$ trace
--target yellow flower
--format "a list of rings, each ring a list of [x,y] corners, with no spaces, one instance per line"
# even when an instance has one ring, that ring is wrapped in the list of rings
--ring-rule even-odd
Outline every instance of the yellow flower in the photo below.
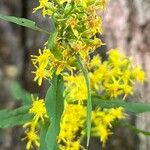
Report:
[[[47,68],[50,64],[50,59],[52,54],[51,53],[49,49],[44,48],[44,50],[39,50],[39,54],[38,56],[34,55],[31,55],[31,58],[32,62],[36,69],[37,70],[32,72],[36,75],[35,76],[34,81],[38,81],[38,85],[41,86],[43,78],[44,78],[48,79],[47,78],[52,76],[52,73],[50,69],[47,69]]]
[[[112,124],[111,124],[114,120],[114,116],[109,113],[105,114],[105,117],[103,117],[102,121],[105,126],[112,127]],[[109,109],[106,110],[109,112]]]
[[[32,72],[36,74],[35,75],[34,81],[37,81],[38,79],[38,85],[41,86],[43,78],[46,78],[46,72],[44,67],[43,66],[39,66],[41,67],[37,68],[36,72]]]
[[[112,124],[115,120],[120,119],[118,120],[126,118],[125,117],[125,113],[124,115],[123,108],[121,107],[117,107],[119,108],[105,109],[101,109],[99,108],[93,111],[92,114],[92,126],[93,124],[91,131],[92,131],[92,135],[98,137],[100,137],[101,143],[102,141],[103,146],[105,146],[107,140],[109,135],[110,135],[114,132],[111,132]]]
[[[124,95],[123,99],[125,99],[127,95],[132,94],[133,94],[133,87],[127,84],[125,84],[122,86],[123,92],[124,90]]]
[[[141,67],[138,67],[133,70],[133,75],[135,78],[137,80],[143,83],[145,80],[145,74],[143,70],[142,71]]]
[[[119,60],[123,58],[123,55],[116,49],[112,49],[108,51],[109,59],[112,60],[119,59]]]
[[[34,131],[36,129],[37,121],[38,123],[38,118],[35,120],[30,121],[32,122],[28,122],[23,125],[24,128],[30,128],[30,130]]]
[[[122,79],[124,82],[125,83],[131,82],[129,81],[133,78],[132,75],[132,71],[128,69],[127,71],[126,69],[122,75]]]
[[[119,107],[117,108],[113,108],[109,109],[109,113],[115,118],[113,119],[124,119],[125,117],[125,115],[123,111],[123,107]]]
[[[40,4],[39,5],[38,7],[34,8],[33,12],[34,12],[40,9],[45,8],[45,7],[49,0],[38,0]]]
[[[99,55],[97,55],[93,57],[87,65],[89,66],[87,66],[90,70],[94,69],[99,68],[101,64],[101,59]]]
[[[56,75],[62,74],[62,72],[66,70],[71,72],[76,68],[73,66],[71,66],[71,64],[70,60],[63,60],[65,59],[59,60],[53,56],[51,56],[50,59],[50,65],[51,63],[50,68],[50,72],[54,70],[56,70]]]
[[[29,113],[33,113],[34,115],[34,120],[42,119],[42,122],[46,116],[47,118],[47,114],[44,101],[43,99],[39,99],[38,96],[35,100],[32,96],[33,103],[31,109],[30,107]]]
[[[67,20],[66,24],[67,28],[69,25],[72,29],[77,25],[78,21],[75,17],[71,17]]]
[[[49,0],[38,0],[40,4],[39,5],[39,6],[33,9],[33,13],[40,9],[44,9],[42,10],[43,14],[43,17],[45,17],[45,15],[52,15],[53,11],[55,11],[56,8],[55,7],[52,3],[53,2],[49,2]]]
[[[92,33],[91,35],[95,35],[97,33],[102,33],[102,22],[101,17],[97,16],[95,17],[91,16],[87,16],[87,19],[85,23],[86,27],[88,30],[89,31],[93,32]]]
[[[71,101],[78,101],[80,104],[84,101],[82,100],[86,100],[87,98],[87,89],[86,85],[85,80],[82,74],[78,74],[80,75],[72,76],[74,75],[70,76],[66,76],[64,77],[66,88],[65,92],[66,100]]]
[[[35,66],[43,66],[44,68],[48,65],[49,59],[49,58],[51,54],[49,49],[44,48],[43,52],[43,54],[41,50],[39,50],[39,56],[33,55],[31,55],[31,59],[32,61]]]
[[[122,54],[116,49],[111,49],[108,53],[108,57],[109,55],[108,60],[110,64],[111,66],[112,64],[112,66],[117,68],[122,66],[123,64],[124,66],[124,61],[126,64],[126,57]]]
[[[100,139],[103,144],[103,146],[105,146],[107,139],[108,141],[108,136],[112,134],[112,132],[104,126],[100,126],[99,129]]]
[[[85,46],[85,44],[81,41],[77,41],[73,43],[72,42],[72,47],[74,50],[76,54],[81,52],[81,50],[82,52]]]
[[[32,147],[34,143],[38,148],[40,146],[39,142],[39,138],[35,131],[33,130],[26,132],[26,137],[23,139],[27,139],[27,143],[26,148],[28,150],[30,150]]]
[[[118,80],[114,78],[112,78],[112,81],[110,83],[108,82],[105,83],[105,86],[106,90],[112,99],[113,98],[118,98],[116,97],[123,93],[121,88],[121,84],[119,80],[118,78]]]
[[[39,126],[38,125],[40,118],[43,122],[44,120],[44,118],[47,117],[47,114],[45,106],[44,101],[43,99],[39,99],[38,96],[35,100],[33,96],[32,95],[32,102],[33,100],[32,106],[29,110],[29,113],[34,115],[34,116],[31,122],[28,122],[23,125],[24,128],[26,128],[26,137],[22,139],[24,140],[27,139],[26,149],[28,150],[32,148],[33,144],[36,144],[34,145],[38,147],[40,146],[39,141],[39,137],[36,130]]]

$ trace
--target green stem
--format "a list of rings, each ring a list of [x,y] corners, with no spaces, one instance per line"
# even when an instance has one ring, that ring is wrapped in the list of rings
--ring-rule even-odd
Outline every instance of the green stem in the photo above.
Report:
[[[88,73],[83,64],[82,63],[81,59],[79,55],[77,55],[76,58],[81,69],[85,79],[87,88],[87,92],[88,96],[87,101],[87,124],[86,122],[87,126],[87,148],[89,145],[90,137],[91,127],[91,123],[92,109],[91,93],[91,91],[90,80],[88,74]]]

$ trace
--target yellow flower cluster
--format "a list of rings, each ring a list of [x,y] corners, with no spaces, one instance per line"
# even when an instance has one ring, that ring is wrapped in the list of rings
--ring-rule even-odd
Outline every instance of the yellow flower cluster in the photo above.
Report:
[[[141,68],[133,65],[131,59],[120,53],[117,49],[113,49],[108,52],[108,59],[102,63],[101,57],[97,55],[90,58],[90,53],[94,52],[96,48],[100,47],[103,43],[96,35],[102,33],[102,18],[98,15],[97,10],[104,11],[106,7],[106,0],[57,0],[53,1],[45,0],[39,0],[39,6],[34,9],[34,12],[41,9],[44,17],[47,16],[52,19],[56,30],[51,35],[43,50],[39,50],[39,54],[30,56],[35,69],[33,72],[35,75],[34,81],[37,81],[39,86],[42,84],[43,79],[51,79],[54,72],[58,75],[62,73],[65,83],[65,90],[64,94],[65,98],[65,108],[61,119],[60,128],[60,132],[57,140],[59,145],[59,150],[76,150],[85,149],[81,144],[81,140],[86,133],[85,128],[87,114],[87,109],[83,101],[87,100],[87,88],[84,76],[79,68],[76,58],[77,54],[81,58],[91,82],[91,94],[98,95],[105,100],[109,100],[114,99],[120,96],[124,99],[130,94],[132,94],[134,90],[134,86],[137,81],[143,82],[145,79],[145,75]],[[105,109],[99,108],[92,111],[92,127],[91,131],[92,135],[100,137],[100,141],[105,145],[109,135],[112,134],[112,123],[116,120],[124,119],[125,115],[121,106],[117,108]],[[40,119],[43,121],[47,116],[44,100],[37,98],[35,101],[33,98],[33,103],[29,113],[34,114],[33,120],[30,122],[24,125],[27,129],[25,139],[27,139],[27,149],[31,148],[33,144],[39,147],[39,142],[37,126]]]
[[[72,104],[66,103],[64,112],[62,116],[60,127],[60,132],[58,138],[59,149],[62,150],[68,150],[72,149],[74,150],[78,150],[80,149],[85,150],[85,148],[81,145],[81,141],[85,135],[86,131],[85,132],[86,112],[86,107],[80,104],[76,105],[77,104]],[[108,109],[102,110],[98,109],[95,111],[93,111],[92,122],[92,135],[95,136],[99,136],[101,140],[102,143],[105,144],[108,137],[110,133],[108,128],[112,128],[111,124],[114,120],[119,119],[123,119],[124,117],[123,109],[120,107],[121,108],[112,109]],[[34,145],[38,147],[40,146],[39,141],[39,137],[37,128],[39,127],[38,123],[40,120],[44,122],[44,118],[48,117],[47,116],[45,105],[43,99],[36,98],[36,100],[33,99],[33,103],[31,109],[30,107],[29,113],[33,114],[34,116],[32,121],[25,124],[23,128],[26,128],[26,137],[22,140],[27,140],[26,150],[30,150],[33,146]]]
[[[65,92],[65,97],[68,102],[73,102],[77,100],[78,100],[79,104],[82,104],[83,102],[83,100],[87,100],[87,90],[85,80],[83,75],[81,74],[83,73],[76,75],[70,75],[64,76],[64,80],[66,81],[65,84],[66,87]]]
[[[106,6],[106,4],[107,0],[83,0],[85,1],[81,0],[59,0],[54,2],[56,3],[49,1],[51,0],[38,0],[39,2],[39,6],[38,6],[35,8],[34,8],[33,12],[35,12],[40,9],[42,9],[43,14],[44,18],[46,15],[51,16],[57,12],[55,11],[59,11],[59,7],[60,5],[62,9],[65,4],[65,13],[68,13],[70,10],[71,5],[69,4],[75,4],[75,6],[79,7],[83,7],[85,9],[89,8],[91,6],[95,8],[90,10],[92,11],[92,12],[96,10],[105,10]]]
[[[104,99],[111,99],[116,98],[119,96],[123,96],[124,100],[128,95],[133,93],[134,89],[134,86],[137,80],[138,81],[143,82],[145,79],[145,74],[141,68],[139,67],[133,66],[133,64],[132,60],[127,57],[119,52],[119,51],[115,49],[108,51],[108,60],[101,62],[101,58],[98,55],[93,57],[93,59],[89,60],[87,64],[86,63],[86,67],[88,71],[91,82],[92,95],[93,94],[97,94],[102,95],[103,100]],[[66,89],[65,93],[66,95],[66,99],[69,101],[78,101],[81,103],[82,101],[87,99],[87,95],[86,84],[83,76],[81,72],[79,72],[75,75],[66,75],[64,78],[66,82],[65,85],[66,85]]]
[[[123,109],[122,107],[118,107],[118,108],[107,109],[103,109],[103,110],[98,109],[94,111],[93,110],[92,119],[93,126],[91,132],[92,132],[92,136],[100,137],[100,139],[103,144],[104,147],[108,138],[108,136],[112,134],[111,130],[112,128],[112,124],[115,120],[119,119],[117,120],[123,119],[125,118],[125,114],[123,113]]]
[[[36,67],[36,71],[34,72],[36,76],[34,80],[38,80],[38,84],[41,85],[42,79],[47,77],[49,78],[55,69],[58,75],[63,71],[66,70],[73,72],[76,67],[75,56],[79,54],[82,59],[89,57],[89,53],[93,52],[97,48],[104,44],[100,39],[95,36],[102,33],[102,21],[101,17],[97,13],[98,9],[103,11],[106,5],[105,0],[87,0],[83,1],[79,0],[61,0],[53,2],[46,0],[39,0],[40,5],[34,9],[34,12],[40,9],[43,11],[43,16],[47,15],[47,16],[51,17],[54,23],[55,29],[54,33],[52,33],[51,37],[47,43],[46,48],[40,52],[40,56],[33,56],[33,63]],[[47,49],[49,41],[52,45],[49,50]],[[46,63],[40,63],[44,57]]]
[[[80,104],[77,105],[73,104],[66,104],[65,110],[61,121],[61,128],[60,133],[58,137],[58,141],[60,150],[75,150],[84,149],[84,148],[81,144],[81,142],[86,132],[84,126],[85,128],[86,118],[86,107]],[[100,137],[100,139],[103,144],[104,147],[105,145],[109,135],[113,133],[111,131],[112,127],[112,123],[116,120],[120,120],[125,118],[125,115],[122,107],[118,107],[120,108],[104,109],[100,109],[100,108],[93,111],[92,112],[92,128],[91,130],[92,136]]]
[[[70,70],[70,71],[74,69],[74,67],[70,65],[72,60],[72,59],[67,58],[69,59],[65,61],[63,60],[59,60],[56,58],[54,56],[49,49],[44,48],[44,50],[43,51],[39,50],[39,54],[38,56],[34,55],[31,55],[31,59],[33,64],[36,69],[37,70],[32,72],[36,75],[35,76],[34,81],[38,81],[38,83],[39,87],[42,83],[43,78],[47,79],[51,78],[53,73],[55,72],[56,68],[57,68],[56,74],[58,75],[59,74],[64,70],[66,69]]]
[[[85,66],[88,72],[91,82],[92,94],[97,94],[101,95],[103,99],[109,99],[116,98],[122,95],[124,99],[128,95],[133,93],[135,82],[138,81],[143,82],[145,79],[145,75],[141,68],[132,65],[132,60],[120,53],[117,49],[113,49],[108,52],[108,59],[102,63],[100,56],[98,55],[94,56],[91,60],[87,57]],[[62,150],[68,150],[72,149],[75,150],[84,149],[80,143],[82,138],[85,134],[86,108],[83,104],[83,100],[87,100],[87,93],[86,84],[82,74],[79,70],[75,75],[63,74],[65,82],[65,97],[67,102],[65,108],[63,116],[62,116],[60,133],[58,137],[59,149]],[[122,119],[126,116],[123,112],[123,108],[119,107],[120,108],[105,109],[101,109],[93,110],[92,115],[92,136],[99,136],[101,141],[104,147],[109,135],[112,134],[112,123],[116,120]],[[61,62],[54,61],[55,57],[50,51],[51,50],[44,48],[43,53],[39,51],[40,56],[32,56],[32,61],[36,69],[37,68],[35,80],[38,80],[40,86],[43,78],[50,78],[55,67],[60,68],[58,74],[64,69],[63,67],[67,68],[67,64],[63,66]],[[41,118],[43,121],[43,114],[46,114],[46,110],[43,106],[43,101],[38,100],[33,103],[33,107],[30,109],[30,113],[34,113],[35,115],[34,120]],[[38,136],[34,136],[36,135],[35,128],[32,122],[31,125],[34,130],[30,130],[27,134],[29,141],[26,147],[30,147],[33,142],[37,144]],[[38,76],[38,69],[41,68],[44,70],[43,76]],[[77,101],[78,105],[68,104]],[[33,141],[33,137],[35,137]]]
[[[29,113],[34,115],[33,119],[32,121],[25,124],[24,123],[24,128],[26,128],[25,134],[26,132],[26,137],[22,140],[27,140],[27,142],[26,149],[29,150],[33,147],[33,145],[37,146],[38,147],[40,146],[39,139],[39,137],[37,133],[38,131],[37,132],[38,123],[41,119],[43,123],[44,122],[44,118],[48,117],[47,116],[46,110],[45,106],[44,101],[43,99],[39,99],[38,96],[35,100],[33,97],[32,95],[32,97],[33,103],[31,108],[29,109]]]
[[[40,9],[42,9],[43,18],[44,17],[47,15],[52,15],[53,11],[56,10],[56,9],[52,3],[50,2],[48,1],[50,0],[39,0],[39,6],[35,8],[34,8],[33,12],[35,12]]]
[[[84,127],[85,123],[86,114],[86,110],[84,106],[80,105],[66,104],[64,112],[62,118],[60,127],[61,127],[60,133],[58,137],[59,149],[62,150],[76,150],[83,149],[81,150],[85,149],[80,145],[80,141],[84,133],[83,132]]]

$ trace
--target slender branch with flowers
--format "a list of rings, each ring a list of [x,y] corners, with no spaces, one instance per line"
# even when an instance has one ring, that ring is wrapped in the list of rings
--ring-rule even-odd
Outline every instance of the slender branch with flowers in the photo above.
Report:
[[[40,5],[33,9],[34,14],[35,12],[41,10],[43,16],[53,21],[54,28],[55,30],[51,33],[37,27],[35,23],[26,19],[2,15],[0,15],[0,19],[8,21],[42,32],[46,33],[50,35],[43,47],[43,49],[40,49],[38,55],[31,55],[31,60],[33,64],[34,68],[33,72],[35,76],[34,81],[41,87],[43,80],[51,81],[45,99],[37,98],[32,97],[32,103],[28,104],[22,108],[27,107],[26,111],[22,111],[21,115],[27,114],[27,117],[22,116],[22,122],[15,122],[15,125],[23,124],[25,131],[25,136],[24,141],[27,141],[26,148],[28,150],[32,149],[32,147],[36,147],[41,150],[83,150],[87,149],[89,145],[90,137],[98,137],[104,148],[109,137],[112,133],[113,123],[125,119],[127,115],[125,110],[130,110],[130,105],[124,101],[130,95],[134,93],[135,84],[138,82],[144,83],[145,79],[145,74],[140,66],[136,66],[132,60],[132,59],[120,53],[118,49],[112,49],[107,53],[108,57],[107,60],[103,61],[99,54],[94,55],[95,50],[105,44],[97,36],[103,34],[102,25],[102,19],[98,14],[99,11],[103,12],[106,8],[107,0],[38,0]],[[135,105],[135,109],[139,107],[138,113],[150,111],[150,104],[141,104],[139,103]],[[95,97],[98,99],[96,103],[107,103],[107,107],[100,105],[95,106],[94,101]],[[87,136],[87,147],[82,146],[83,138]],[[118,106],[118,98],[121,99]],[[0,127],[6,127],[6,125],[0,125]],[[18,115],[18,110],[16,110],[16,115]]]

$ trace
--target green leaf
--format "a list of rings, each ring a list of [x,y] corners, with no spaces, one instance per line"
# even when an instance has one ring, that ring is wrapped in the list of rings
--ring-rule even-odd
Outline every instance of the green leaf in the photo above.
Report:
[[[23,18],[16,17],[12,16],[8,16],[6,15],[0,14],[0,19],[14,23],[18,25],[26,27],[37,31],[43,32],[47,34],[51,34],[50,33],[40,28],[36,25],[36,23],[31,20]]]
[[[142,134],[146,136],[150,136],[150,132],[139,129],[132,125],[126,122],[122,122],[124,123],[122,125],[128,128],[132,131],[136,133],[137,134]]]
[[[61,59],[62,57],[62,55],[60,51],[56,48],[55,44],[58,32],[57,34],[57,32],[53,32],[52,36],[51,34],[48,40],[48,47],[52,53],[57,59]]]
[[[40,126],[40,145],[39,150],[48,150],[47,147],[46,142],[45,138],[46,140],[47,129],[48,131],[48,126],[43,124],[41,125]]]
[[[79,56],[76,56],[76,58],[81,69],[85,79],[87,88],[88,99],[87,100],[87,122],[86,120],[87,124],[86,122],[87,126],[87,147],[89,146],[90,136],[91,130],[91,126],[92,118],[91,120],[92,112],[92,106],[91,93],[91,89],[90,80],[87,72],[84,66],[83,65],[81,60]]]
[[[24,124],[25,123],[30,121],[33,117],[34,116],[28,113],[30,107],[28,106],[24,106],[13,110],[7,110],[9,109],[1,110],[0,113],[0,128],[8,128]]]
[[[23,89],[19,83],[15,81],[11,84],[11,92],[13,97],[17,100],[19,100],[23,102],[23,105],[28,105],[32,104],[31,94]]]
[[[140,103],[130,102],[126,102],[122,100],[102,100],[98,97],[94,96],[92,96],[92,102],[94,107],[109,108],[111,108],[120,107],[120,106],[124,108],[126,112],[129,112],[137,114],[146,112],[150,112],[150,103]]]
[[[64,108],[64,99],[63,95],[64,89],[64,81],[62,76],[61,75],[57,76],[54,73],[53,75],[52,84],[48,90],[47,93],[46,98],[46,102],[45,102],[49,118],[50,118],[51,123],[49,127],[47,132],[46,139],[47,149],[50,150],[56,150],[57,148],[57,136],[59,135],[60,129],[60,122],[61,118]]]

